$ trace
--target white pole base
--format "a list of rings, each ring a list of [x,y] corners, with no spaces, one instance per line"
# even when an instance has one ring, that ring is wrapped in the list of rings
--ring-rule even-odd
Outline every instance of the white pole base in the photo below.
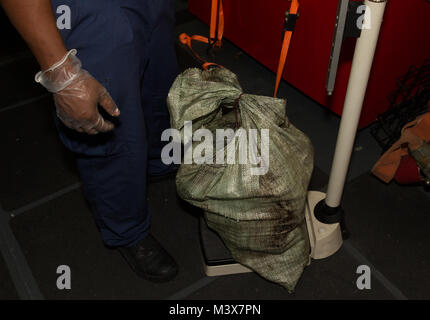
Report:
[[[341,247],[343,243],[341,228],[339,223],[333,224],[326,224],[322,223],[315,218],[314,211],[315,207],[318,203],[326,198],[326,194],[318,191],[308,191],[308,200],[306,206],[305,214],[307,226],[311,249],[310,257],[313,259],[324,259],[336,253]]]

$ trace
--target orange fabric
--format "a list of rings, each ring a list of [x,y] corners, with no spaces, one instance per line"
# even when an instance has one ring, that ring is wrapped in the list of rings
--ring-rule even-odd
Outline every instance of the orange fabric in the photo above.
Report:
[[[291,40],[293,33],[292,31],[286,31],[284,35],[284,38],[282,46],[281,53],[278,66],[276,81],[275,88],[274,96],[276,99],[278,91],[280,83],[285,66],[288,53],[291,42]],[[299,3],[297,0],[292,0],[292,3],[290,9],[290,14],[296,14],[298,13]]]
[[[393,179],[398,168],[402,157],[409,154],[409,150],[415,150],[421,147],[423,143],[430,142],[430,113],[426,113],[403,127],[401,137],[390,149],[385,152],[372,169],[372,173],[384,182],[388,183]]]

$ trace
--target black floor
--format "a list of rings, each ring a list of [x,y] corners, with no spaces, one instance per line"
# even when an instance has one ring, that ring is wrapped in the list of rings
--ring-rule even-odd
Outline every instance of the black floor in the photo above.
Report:
[[[343,205],[347,214],[346,222],[352,236],[336,254],[324,260],[314,261],[306,269],[294,293],[290,294],[278,285],[270,283],[253,273],[208,278],[204,272],[198,230],[199,212],[178,198],[173,180],[150,184],[148,196],[152,212],[152,231],[179,262],[180,272],[176,279],[166,284],[154,284],[137,278],[129,269],[117,252],[104,247],[88,206],[83,197],[72,155],[59,143],[53,122],[51,98],[31,80],[38,66],[20,41],[15,39],[12,45],[0,55],[0,142],[2,149],[0,164],[0,245],[4,258],[0,254],[0,299],[34,298],[59,299],[335,299],[430,299],[430,234],[427,229],[430,224],[430,195],[420,187],[402,187],[395,184],[385,185],[370,175],[369,170],[378,157],[380,150],[367,129],[359,131],[344,196]],[[315,168],[311,190],[324,190],[330,169],[339,122],[339,118],[284,82],[281,86],[279,96],[288,98],[287,113],[293,123],[310,137],[316,150]],[[215,60],[237,73],[246,92],[271,96],[275,77],[271,72],[227,41]],[[177,0],[177,32],[187,32],[191,34],[207,34],[207,27],[186,12],[186,0]],[[58,290],[56,286],[57,268],[61,265],[68,265],[72,272],[72,290]],[[368,265],[372,272],[371,290],[358,290],[356,268],[361,265]],[[178,54],[184,62],[183,52]],[[12,79],[4,80],[12,74]]]

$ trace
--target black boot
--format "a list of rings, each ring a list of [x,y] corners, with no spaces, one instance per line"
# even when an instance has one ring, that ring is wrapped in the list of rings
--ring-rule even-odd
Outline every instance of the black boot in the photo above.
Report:
[[[154,282],[165,282],[174,278],[178,272],[178,267],[175,261],[169,254],[153,236],[149,235],[146,238],[135,245],[131,247],[122,247],[118,249],[133,270],[137,275],[147,280]]]

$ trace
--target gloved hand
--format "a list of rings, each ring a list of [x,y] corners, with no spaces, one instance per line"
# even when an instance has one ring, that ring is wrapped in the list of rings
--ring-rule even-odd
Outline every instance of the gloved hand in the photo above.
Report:
[[[104,119],[97,109],[99,104],[109,115],[117,117],[120,115],[120,111],[106,89],[93,77],[85,70],[82,69],[82,65],[80,61],[76,56],[76,50],[71,50],[63,59],[44,72],[39,72],[35,78],[36,82],[41,83],[46,89],[54,94],[57,115],[62,122],[69,128],[92,135],[113,130],[115,124]]]

